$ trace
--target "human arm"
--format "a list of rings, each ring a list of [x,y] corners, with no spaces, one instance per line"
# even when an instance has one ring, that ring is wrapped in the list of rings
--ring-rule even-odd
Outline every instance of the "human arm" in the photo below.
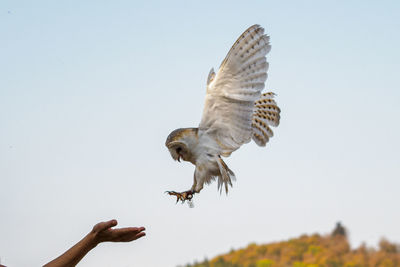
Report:
[[[68,267],[75,266],[86,254],[100,243],[105,242],[130,242],[135,240],[141,237],[145,236],[144,227],[130,227],[115,229],[111,228],[117,225],[117,220],[111,220],[106,222],[101,222],[95,225],[92,230],[85,237],[59,257],[44,265],[44,267]]]

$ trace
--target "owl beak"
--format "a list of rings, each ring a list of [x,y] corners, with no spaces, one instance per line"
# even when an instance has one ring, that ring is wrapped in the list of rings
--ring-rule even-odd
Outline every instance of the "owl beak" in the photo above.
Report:
[[[179,153],[178,156],[177,161],[180,162],[181,156]]]

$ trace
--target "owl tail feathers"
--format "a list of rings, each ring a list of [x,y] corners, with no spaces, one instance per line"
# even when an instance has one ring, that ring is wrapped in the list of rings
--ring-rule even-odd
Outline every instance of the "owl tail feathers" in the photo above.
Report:
[[[274,99],[275,93],[269,92],[261,95],[260,99],[255,102],[254,110],[253,114],[252,123],[252,127],[253,133],[252,138],[258,146],[265,146],[266,144],[273,135],[273,132],[269,126],[278,127],[280,120],[280,110],[276,103]]]
[[[221,193],[222,191],[222,186],[224,186],[226,194],[228,193],[228,186],[229,184],[232,188],[232,180],[236,180],[235,176],[232,170],[230,170],[228,166],[226,164],[222,159],[221,157],[218,157],[217,162],[220,170],[220,174],[218,177],[218,189]]]

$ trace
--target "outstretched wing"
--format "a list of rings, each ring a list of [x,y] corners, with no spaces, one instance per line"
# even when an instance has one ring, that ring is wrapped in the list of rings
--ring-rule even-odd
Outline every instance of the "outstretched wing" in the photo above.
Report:
[[[237,40],[231,48],[216,74],[211,69],[207,82],[207,90],[202,119],[199,126],[199,130],[210,135],[215,139],[222,150],[222,154],[228,155],[245,143],[250,142],[252,135],[252,120],[255,101],[259,99],[264,86],[267,75],[268,64],[265,56],[270,51],[269,36],[264,34],[264,29],[258,25],[253,25],[244,32]]]

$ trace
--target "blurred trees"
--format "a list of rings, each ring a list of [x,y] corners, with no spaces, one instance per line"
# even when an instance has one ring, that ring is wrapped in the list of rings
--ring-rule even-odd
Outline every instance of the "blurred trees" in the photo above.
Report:
[[[291,239],[287,241],[258,245],[253,243],[244,248],[236,250],[232,250],[228,253],[200,263],[191,264],[185,265],[188,267],[400,267],[400,246],[392,243],[385,239],[380,240],[379,249],[369,248],[364,244],[355,249],[351,249],[347,237],[345,229],[339,222],[331,235],[322,236],[318,234],[308,235],[303,235],[298,238]]]

